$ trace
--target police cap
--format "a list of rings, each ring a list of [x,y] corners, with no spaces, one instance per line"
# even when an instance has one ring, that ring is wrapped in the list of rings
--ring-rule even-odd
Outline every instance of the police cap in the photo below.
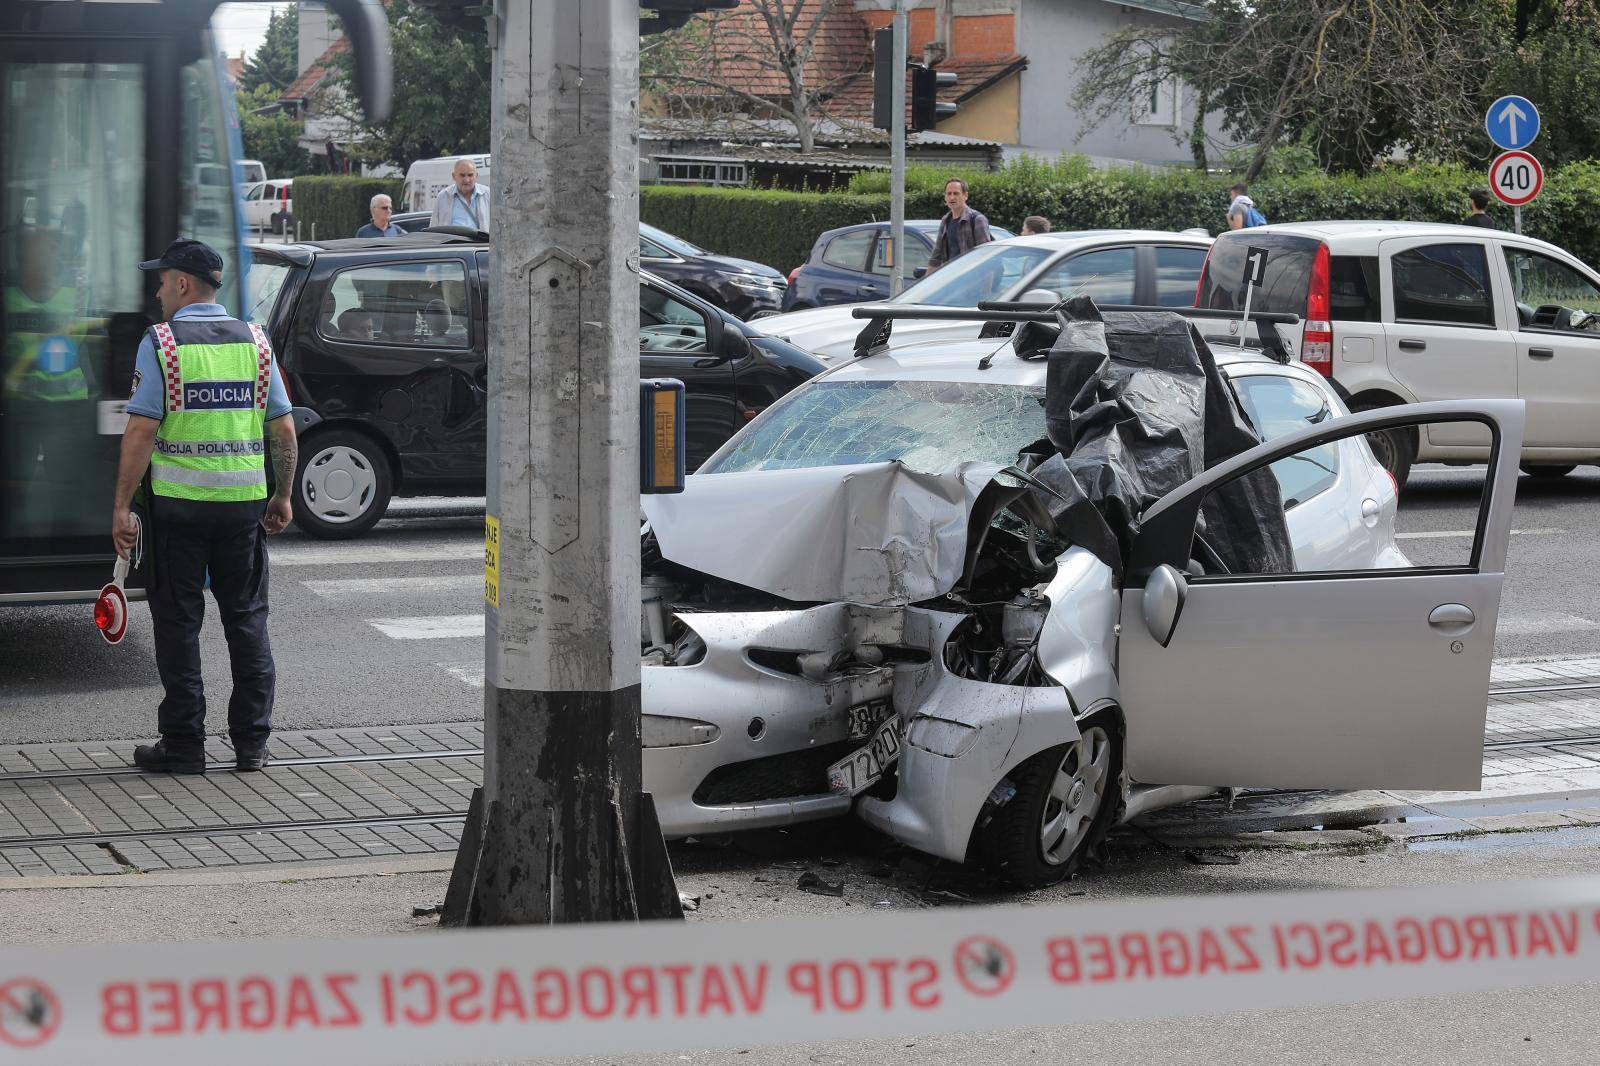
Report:
[[[160,258],[139,263],[139,269],[145,271],[165,269],[175,269],[191,275],[211,287],[220,286],[222,280],[223,260],[217,252],[205,243],[190,238],[178,238],[169,245]]]

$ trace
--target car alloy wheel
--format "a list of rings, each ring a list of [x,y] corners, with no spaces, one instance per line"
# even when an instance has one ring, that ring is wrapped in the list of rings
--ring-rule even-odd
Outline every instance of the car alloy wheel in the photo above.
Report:
[[[1085,840],[1103,803],[1110,774],[1111,742],[1103,728],[1095,726],[1088,729],[1076,742],[1069,744],[1056,769],[1040,819],[1039,841],[1041,856],[1049,865],[1060,865],[1068,862]]]

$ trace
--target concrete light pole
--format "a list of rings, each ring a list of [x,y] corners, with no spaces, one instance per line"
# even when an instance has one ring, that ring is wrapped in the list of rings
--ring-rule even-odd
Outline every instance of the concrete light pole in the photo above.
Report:
[[[640,801],[638,298],[638,0],[499,0],[489,26],[494,53],[491,123],[494,167],[489,335],[489,440],[486,558],[485,776],[458,854],[444,916],[450,924],[491,925],[623,919],[681,914],[652,807]]]

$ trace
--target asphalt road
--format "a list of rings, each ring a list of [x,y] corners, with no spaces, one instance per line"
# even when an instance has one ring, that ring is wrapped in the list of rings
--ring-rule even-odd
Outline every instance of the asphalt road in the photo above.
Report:
[[[275,725],[286,730],[364,725],[474,720],[481,717],[482,500],[397,500],[391,517],[356,542],[320,542],[291,529],[272,542],[271,629],[279,675]],[[128,738],[151,735],[160,694],[147,611],[135,605],[127,639],[116,648],[105,646],[92,626],[86,606],[0,609],[0,738],[9,743]],[[1600,568],[1600,470],[1589,466],[1554,484],[1521,478],[1496,648],[1497,658],[1600,655],[1600,606],[1589,580]],[[1483,478],[1482,468],[1421,467],[1403,495],[1399,526],[1404,550],[1418,561],[1463,559],[1469,550]],[[228,684],[226,647],[212,611],[203,645],[213,731],[223,731]]]

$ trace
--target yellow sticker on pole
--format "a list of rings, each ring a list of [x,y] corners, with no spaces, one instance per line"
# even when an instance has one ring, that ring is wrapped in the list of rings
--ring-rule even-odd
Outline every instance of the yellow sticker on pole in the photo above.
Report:
[[[485,600],[489,606],[498,609],[499,605],[499,546],[500,524],[498,518],[492,515],[486,515],[485,522]]]

